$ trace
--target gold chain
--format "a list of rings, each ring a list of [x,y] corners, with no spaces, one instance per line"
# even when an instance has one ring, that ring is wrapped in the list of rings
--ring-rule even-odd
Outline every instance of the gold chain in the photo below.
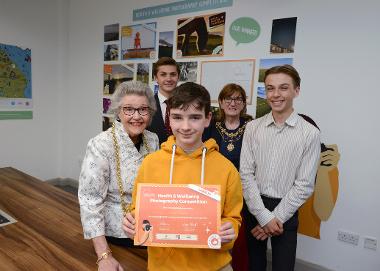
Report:
[[[228,137],[226,138],[229,138],[229,140],[233,140],[235,141],[240,139],[241,135],[243,135],[247,122],[244,123],[237,131],[233,133],[227,132],[227,131],[223,126],[222,128],[221,122],[216,122],[216,127],[220,133],[224,141],[224,135]],[[239,137],[238,138],[234,140],[235,137]]]
[[[123,189],[121,173],[120,164],[120,149],[119,145],[117,141],[115,129],[115,123],[113,123],[111,132],[112,130],[113,143],[115,152],[116,168],[116,174],[118,185],[120,195],[121,205],[123,213],[124,216],[132,211],[131,208],[131,204],[127,204],[124,200],[125,192]],[[144,135],[142,135],[143,143],[144,146],[147,151],[147,153],[144,157],[150,153],[150,150]]]
[[[223,126],[222,128],[221,122],[216,122],[216,127],[224,142],[228,142],[227,149],[230,152],[234,150],[235,148],[234,142],[238,141],[244,133],[247,122],[247,120],[237,131],[233,133],[227,132],[227,131]],[[226,135],[226,139],[225,137]]]

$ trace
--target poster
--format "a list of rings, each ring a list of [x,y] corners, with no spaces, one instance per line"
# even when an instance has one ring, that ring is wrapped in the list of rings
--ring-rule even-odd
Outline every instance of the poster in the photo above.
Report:
[[[211,56],[222,56],[223,54],[225,29],[225,18],[226,12],[208,15],[196,17],[184,18],[177,20],[177,58],[186,57]]]
[[[221,222],[220,191],[220,185],[203,185],[203,186],[191,184],[181,185],[157,184],[138,184],[135,214],[136,224],[136,233],[134,241],[134,245],[140,245],[166,247],[183,247],[219,249],[221,246],[221,239],[218,232]]]
[[[286,18],[278,19],[273,20],[271,38],[270,53],[278,54],[283,53],[294,53],[294,49],[296,32],[297,17],[290,18]]]
[[[259,71],[259,75],[257,89],[257,93],[256,114],[256,118],[262,117],[263,116],[271,111],[271,107],[267,104],[266,99],[266,94],[264,82],[264,77],[266,70],[267,70],[272,67],[282,65],[287,65],[285,64],[292,65],[293,63],[293,58],[271,58],[267,59],[262,59],[260,60]]]
[[[121,27],[121,52],[122,60],[132,59],[137,58],[150,59],[154,59],[156,56],[156,23],[147,23],[145,24],[141,24]]]
[[[197,82],[197,76],[198,62],[194,61],[192,62],[177,62],[180,68],[179,83],[180,84],[186,82]]]
[[[103,95],[112,95],[119,84],[125,81],[130,81],[134,79],[135,69],[135,64],[131,63],[127,64],[122,64],[104,65],[103,88]]]
[[[27,48],[25,49],[17,46],[2,44],[0,42],[0,119],[32,119],[33,115],[31,110],[32,108],[32,93],[31,70],[31,50]]]
[[[105,45],[104,46],[104,61],[117,61],[119,57],[119,49],[118,44],[107,44]]]
[[[137,66],[137,73],[136,80],[144,83],[149,84],[149,76],[150,64],[148,63],[138,63]]]
[[[119,24],[112,24],[110,25],[105,25],[104,28],[104,42],[116,41],[119,40]]]
[[[174,32],[172,31],[169,31],[165,32],[160,32],[159,35],[159,49],[158,58],[165,57],[173,57],[173,48]]]

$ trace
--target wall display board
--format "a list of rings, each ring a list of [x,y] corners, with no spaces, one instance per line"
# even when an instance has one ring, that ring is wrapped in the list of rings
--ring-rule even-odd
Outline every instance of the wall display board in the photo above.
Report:
[[[33,119],[32,106],[32,98],[31,65],[31,50],[12,45],[2,44],[0,42],[0,120],[5,119]]]
[[[210,93],[212,102],[217,103],[217,99],[220,91],[225,85],[229,83],[233,83],[241,85],[246,92],[247,96],[247,104],[251,104],[252,100],[254,81],[255,59],[245,59],[241,60],[236,60],[214,61],[201,61],[201,71],[200,84],[204,86]]]

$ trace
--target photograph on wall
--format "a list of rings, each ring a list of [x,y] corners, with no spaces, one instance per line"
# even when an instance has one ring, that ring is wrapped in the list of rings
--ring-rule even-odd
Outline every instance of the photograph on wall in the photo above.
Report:
[[[270,68],[275,66],[288,64],[291,65],[293,64],[293,58],[271,58],[267,59],[262,59],[260,60],[259,69],[259,75],[257,89],[256,115],[256,118],[263,116],[271,111],[271,109],[266,100],[266,95],[264,81],[264,77],[266,70]]]
[[[114,41],[119,40],[119,24],[112,24],[110,25],[105,25],[104,28],[104,42]]]
[[[103,115],[102,120],[102,131],[105,131],[111,127],[113,122],[114,122],[114,118],[113,115]]]
[[[118,46],[119,48],[118,44],[105,44],[104,47],[104,61],[117,61],[119,57],[119,53]]]
[[[121,31],[121,58],[124,60],[137,58],[150,59],[154,59],[156,56],[156,23],[145,23],[147,24],[142,24],[127,26],[122,26]]]
[[[194,61],[195,62],[177,62],[180,68],[179,83],[190,82],[196,82],[197,80],[197,76],[198,62]]]
[[[150,64],[148,63],[138,63],[137,66],[137,73],[136,80],[148,84],[149,82],[149,72]]]
[[[128,64],[120,64],[108,65],[104,65],[104,75],[103,94],[105,95],[112,95],[119,84],[125,81],[130,81],[134,79],[135,67],[136,66],[132,63]]]
[[[271,41],[270,48],[270,53],[276,53],[274,54],[283,53],[294,53],[295,39],[296,35],[296,31],[297,17],[287,18],[277,19],[273,20],[272,25]]]
[[[105,98],[104,96],[103,101],[103,114],[107,114],[110,108],[111,104],[111,99],[109,98]]]
[[[243,59],[239,60],[210,61],[201,61],[200,84],[202,85],[210,92],[211,100],[214,104],[218,102],[218,96],[220,92],[225,85],[229,83],[234,83],[240,85],[245,91],[247,95],[247,104],[252,104],[252,100],[254,81],[255,63],[255,59]]]
[[[225,29],[225,20],[226,12],[196,17],[178,19],[177,24],[177,57],[187,57],[210,56],[222,56],[223,54]]]
[[[286,65],[286,64],[291,65],[293,64],[293,58],[270,58],[266,59],[260,59],[259,70],[259,75],[258,82],[264,82],[264,77],[266,70],[275,66]]]
[[[160,32],[159,35],[159,41],[158,58],[165,57],[173,57],[173,50],[174,32],[172,31],[169,31],[165,32]]]
[[[32,97],[31,66],[31,50],[28,48],[22,48],[18,46],[4,44],[0,43],[0,119],[33,119],[32,104]]]

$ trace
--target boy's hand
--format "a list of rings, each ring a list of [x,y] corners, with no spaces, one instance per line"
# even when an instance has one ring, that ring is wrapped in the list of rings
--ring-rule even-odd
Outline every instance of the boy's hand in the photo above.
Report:
[[[270,236],[266,234],[264,230],[260,225],[256,225],[251,231],[251,233],[257,240],[261,240],[262,241],[268,238]]]
[[[283,225],[280,221],[280,220],[275,217],[264,226],[263,229],[266,234],[271,237],[271,236],[275,236],[280,235],[283,233]]]
[[[130,239],[134,239],[135,233],[135,224],[136,222],[134,218],[134,214],[132,213],[127,213],[123,220],[123,226],[122,224],[123,229],[126,234]]]
[[[234,240],[235,238],[235,232],[233,226],[231,222],[226,222],[222,224],[219,230],[219,234],[221,238],[221,243],[227,243]]]

